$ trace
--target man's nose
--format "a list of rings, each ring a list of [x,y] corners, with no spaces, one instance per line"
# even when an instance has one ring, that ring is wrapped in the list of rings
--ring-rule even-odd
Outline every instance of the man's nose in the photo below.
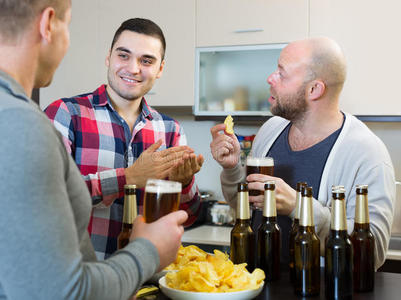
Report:
[[[129,67],[129,71],[134,74],[139,73],[140,71],[140,63],[135,59],[133,59],[130,63]]]
[[[271,74],[269,75],[267,79],[267,83],[270,85],[273,85],[274,83],[277,79],[278,74],[277,70],[275,71]]]

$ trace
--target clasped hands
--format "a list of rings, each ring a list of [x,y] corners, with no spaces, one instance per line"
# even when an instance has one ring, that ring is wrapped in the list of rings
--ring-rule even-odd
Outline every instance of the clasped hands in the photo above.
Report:
[[[191,183],[194,174],[200,170],[204,161],[204,157],[201,154],[197,156],[189,146],[178,146],[159,151],[156,150],[162,145],[162,140],[159,140],[142,153],[134,163],[133,165],[125,169],[126,180],[128,184],[136,184],[139,188],[143,188],[146,184],[147,179],[151,178],[160,179],[168,178],[170,180],[181,182],[184,187]]]

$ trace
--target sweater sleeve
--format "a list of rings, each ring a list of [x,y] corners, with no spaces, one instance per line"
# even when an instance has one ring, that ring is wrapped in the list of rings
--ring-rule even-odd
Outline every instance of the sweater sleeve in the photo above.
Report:
[[[8,299],[128,299],[140,285],[154,273],[159,265],[159,258],[156,248],[147,240],[137,239],[108,259],[101,262],[89,262],[84,260],[94,255],[93,250],[88,243],[87,228],[91,208],[90,197],[77,168],[65,150],[57,133],[43,114],[38,111],[34,113],[28,109],[10,109],[0,113],[0,138],[5,141],[0,148],[1,167],[0,172],[0,187],[2,210],[0,210],[0,225],[2,229],[0,236],[0,276],[1,280],[0,295],[4,293]]]
[[[220,176],[223,194],[225,199],[229,204],[232,208],[236,209],[237,195],[237,183],[245,181],[246,175],[244,168],[239,161],[238,163],[234,168],[230,169],[223,169]]]

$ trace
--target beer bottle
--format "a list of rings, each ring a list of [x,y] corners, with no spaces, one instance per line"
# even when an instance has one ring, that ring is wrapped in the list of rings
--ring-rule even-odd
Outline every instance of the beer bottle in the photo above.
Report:
[[[243,263],[247,263],[247,268],[249,272],[252,272],[255,267],[255,254],[254,250],[255,240],[255,235],[251,228],[250,223],[250,213],[249,202],[248,185],[245,183],[238,183],[238,194],[236,216],[236,222],[231,232],[230,254],[230,258],[234,264],[238,264]]]
[[[353,261],[353,248],[347,232],[347,226],[345,202],[345,190],[343,186],[332,186],[331,220],[330,231],[326,240],[325,251],[325,293],[327,299],[352,299],[353,289],[353,267],[351,262]]]
[[[280,228],[277,223],[276,201],[275,196],[275,181],[267,181],[264,186],[264,202],[262,222],[258,229],[257,248],[257,267],[263,269],[265,273],[267,282],[279,279],[280,275],[280,261],[281,239],[281,235]]]
[[[373,235],[370,230],[368,204],[368,185],[357,185],[356,190],[356,204],[354,228],[350,238],[354,248],[354,291],[360,292],[371,291],[374,289],[374,273],[375,267],[374,256],[375,240]]]
[[[124,248],[129,242],[129,238],[130,238],[133,226],[133,222],[137,215],[136,189],[136,185],[126,184],[124,187],[124,203],[123,218],[122,229],[117,239],[117,245],[118,249]]]
[[[296,188],[296,199],[295,214],[289,236],[289,261],[290,277],[291,283],[295,281],[294,255],[294,245],[295,237],[298,232],[299,228],[299,219],[301,204],[301,199],[302,195],[301,192],[301,188],[305,188],[307,186],[306,182],[298,182]]]
[[[295,282],[294,286],[296,294],[304,297],[309,296],[318,295],[320,291],[320,241],[315,232],[313,217],[312,187],[307,187],[302,190],[301,209],[299,223],[299,231],[295,238],[294,245],[295,278]]]

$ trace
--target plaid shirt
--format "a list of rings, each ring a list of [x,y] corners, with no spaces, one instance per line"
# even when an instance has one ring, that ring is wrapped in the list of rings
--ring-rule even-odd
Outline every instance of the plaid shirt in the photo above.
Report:
[[[142,100],[142,111],[136,122],[132,134],[128,125],[112,106],[106,91],[106,86],[102,85],[92,93],[57,100],[48,106],[45,111],[56,127],[61,133],[68,152],[72,155],[82,174],[90,192],[94,205],[88,229],[97,255],[98,259],[105,259],[117,250],[117,239],[122,227],[124,185],[126,182],[124,169],[133,164],[140,154],[159,139],[164,140],[160,150],[175,146],[186,144],[186,138],[182,129],[177,121],[158,112],[147,105],[145,99]],[[180,209],[186,210],[190,217],[186,225],[192,224],[195,220],[200,208],[200,199],[197,187],[193,178],[192,182],[182,190]],[[143,209],[143,189],[138,189],[137,194],[139,214]]]

